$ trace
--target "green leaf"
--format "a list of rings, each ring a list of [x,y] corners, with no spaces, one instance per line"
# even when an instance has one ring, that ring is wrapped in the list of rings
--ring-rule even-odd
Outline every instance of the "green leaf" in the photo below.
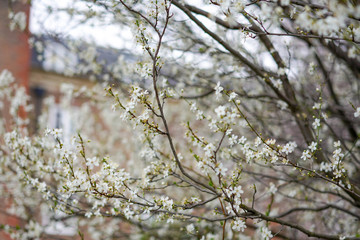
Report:
[[[210,179],[208,184],[210,185],[208,186],[214,187],[214,185],[211,179]]]
[[[84,240],[84,235],[79,229],[78,233],[81,239],[82,240]]]

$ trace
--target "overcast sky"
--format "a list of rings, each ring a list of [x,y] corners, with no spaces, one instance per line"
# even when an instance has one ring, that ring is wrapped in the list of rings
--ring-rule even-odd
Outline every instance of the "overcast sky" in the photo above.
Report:
[[[69,14],[61,10],[71,8],[88,10],[88,6],[83,1],[69,0],[54,1],[52,0],[32,0],[32,4],[30,20],[30,29],[32,33],[39,34],[41,33],[46,34],[58,34],[64,37],[71,37],[76,39],[80,39],[86,42],[107,47],[111,47],[119,49],[124,48],[138,51],[138,53],[142,53],[141,48],[134,43],[134,38],[132,35],[130,30],[125,27],[121,28],[117,25],[112,23],[111,18],[107,20],[106,19],[101,21],[97,20],[86,21],[83,25],[78,23],[83,19],[76,17],[70,18]],[[250,39],[242,40],[243,45],[250,52],[254,51],[254,44],[257,42]],[[265,54],[261,59],[266,66],[274,69],[275,65],[270,56]],[[216,25],[211,26],[211,21],[203,17],[199,16],[199,19],[207,23],[209,28],[214,27]],[[48,8],[60,9],[60,11],[55,11],[49,14]],[[201,4],[201,0],[192,0],[194,4]]]
[[[108,46],[116,48],[130,48],[134,47],[133,38],[129,30],[125,29],[120,29],[118,26],[97,21],[90,21],[86,24],[78,24],[79,19],[70,19],[69,15],[62,11],[59,11],[50,15],[48,12],[48,7],[50,6],[54,9],[63,9],[74,6],[78,9],[86,7],[87,6],[76,1],[70,0],[52,1],[54,0],[32,0],[32,4],[30,20],[30,28],[31,32],[36,34],[43,33],[55,33],[76,38],[80,38],[88,42],[94,41],[98,45]]]

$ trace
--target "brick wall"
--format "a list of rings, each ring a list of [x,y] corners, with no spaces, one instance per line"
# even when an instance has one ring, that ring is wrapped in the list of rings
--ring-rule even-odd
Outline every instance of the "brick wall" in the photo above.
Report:
[[[10,31],[9,26],[9,21],[8,17],[9,11],[9,4],[10,0],[0,0],[0,73],[3,69],[7,69],[12,72],[18,83],[28,88],[30,64],[30,50],[28,42],[29,34],[28,28],[22,33],[18,30]],[[16,218],[4,214],[4,209],[11,205],[11,200],[2,198],[0,197],[0,224],[7,224],[12,226],[21,225],[20,221]],[[17,3],[12,3],[12,8],[15,12],[24,11],[28,16],[30,8],[29,4],[24,4],[22,1]],[[0,239],[6,240],[11,238],[0,230]],[[2,113],[5,115],[6,118],[6,113]]]
[[[1,0],[0,3],[0,71],[7,69],[12,72],[16,79],[24,86],[28,86],[29,73],[30,67],[30,50],[28,42],[29,34],[28,28],[23,33],[18,30],[10,31],[9,26],[9,21],[8,17],[9,9],[9,5],[7,0]],[[15,12],[22,11],[28,15],[30,7],[29,4],[24,4],[20,2],[18,3],[13,3],[12,6]]]

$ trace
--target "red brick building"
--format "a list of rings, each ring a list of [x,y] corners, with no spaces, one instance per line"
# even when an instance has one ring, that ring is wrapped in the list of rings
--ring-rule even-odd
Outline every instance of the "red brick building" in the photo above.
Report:
[[[30,5],[19,2],[15,2],[2,0],[0,3],[0,44],[1,48],[0,53],[0,72],[5,69],[9,70],[14,76],[17,82],[28,89],[30,72],[30,50],[28,41],[29,37],[29,32],[28,27],[23,31],[15,30],[11,31],[9,27],[10,23],[9,14],[11,12],[17,13],[18,12],[25,12],[28,17],[30,10]],[[11,226],[16,226],[21,224],[20,220],[6,214],[3,210],[9,207],[11,203],[11,199],[0,198],[0,224],[7,224]],[[11,239],[1,231],[0,231],[0,239]],[[6,102],[5,105],[5,110],[0,114],[6,117]],[[29,19],[27,19],[27,26],[29,25]]]
[[[8,2],[12,1],[4,1],[4,0],[0,2],[0,44],[1,48],[0,57],[0,70],[7,69],[13,73],[14,77],[24,86],[28,86],[30,70],[30,50],[28,41],[30,33],[27,27],[24,32],[17,30],[11,31],[9,27],[10,21],[8,17],[9,13],[12,9],[15,13],[20,11],[25,12],[28,17],[30,10],[30,5],[19,2],[13,3],[11,7]],[[27,26],[29,25],[29,19],[27,19]]]

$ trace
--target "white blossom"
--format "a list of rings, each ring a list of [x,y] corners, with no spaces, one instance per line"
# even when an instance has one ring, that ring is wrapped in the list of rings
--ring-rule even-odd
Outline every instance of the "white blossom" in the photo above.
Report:
[[[10,87],[10,83],[11,85],[15,80],[15,79],[12,74],[11,72],[10,72],[7,69],[3,70],[0,74],[0,88],[9,87]]]
[[[243,232],[246,227],[245,221],[244,221],[240,219],[237,219],[233,222],[232,229],[236,231]]]
[[[316,118],[312,124],[312,125],[314,129],[318,129],[320,126],[320,119]]]
[[[186,226],[186,228],[187,232],[192,233],[194,233],[195,229],[195,228],[194,224],[190,224]]]
[[[237,94],[235,92],[231,92],[229,96],[229,102],[233,100],[237,97]]]
[[[333,144],[335,148],[339,148],[341,146],[341,142],[339,141],[335,142]]]
[[[315,142],[311,142],[311,143],[308,148],[310,148],[308,149],[312,152],[316,151],[317,147],[317,143]]]
[[[271,181],[270,186],[268,189],[269,194],[275,194],[277,192],[277,188],[274,183],[272,183]]]
[[[10,22],[10,26],[9,26],[11,31],[15,30],[15,28],[19,28],[19,30],[24,31],[26,27],[27,23],[27,18],[25,12],[18,12],[15,14],[11,14],[10,17],[11,21]]]
[[[273,235],[271,231],[266,227],[262,227],[261,230],[261,235],[263,240],[269,240],[274,237],[273,236]]]
[[[226,114],[226,107],[224,106],[220,106],[216,108],[215,111],[215,112],[219,118],[224,117]]]
[[[207,144],[204,148],[205,154],[205,156],[210,157],[211,157],[216,149],[216,147],[211,143]]]
[[[297,146],[296,142],[290,142],[288,143],[284,146],[282,147],[281,152],[285,153],[287,155],[293,152]]]
[[[354,112],[354,117],[357,118],[360,116],[360,107],[357,107],[355,113]]]
[[[312,156],[311,155],[309,151],[310,150],[304,150],[302,154],[301,159],[305,161],[311,159]]]
[[[218,101],[221,95],[221,91],[222,92],[224,88],[220,86],[220,82],[218,82],[214,89],[215,91],[216,98]]]

